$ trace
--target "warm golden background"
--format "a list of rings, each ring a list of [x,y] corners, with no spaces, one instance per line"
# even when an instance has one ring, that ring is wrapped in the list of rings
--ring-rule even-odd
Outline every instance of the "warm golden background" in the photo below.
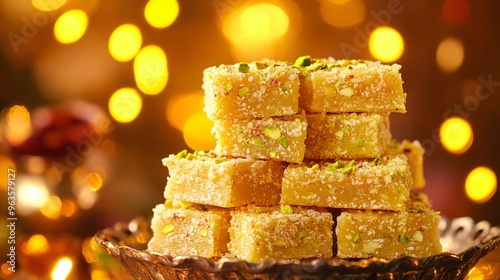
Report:
[[[442,0],[438,1],[298,0],[137,0],[0,0],[0,178],[1,220],[7,220],[7,172],[9,167],[16,171],[16,238],[18,270],[13,276],[19,279],[90,279],[122,279],[116,263],[97,250],[89,237],[98,230],[138,216],[149,217],[153,206],[162,202],[167,173],[160,160],[167,155],[183,149],[210,149],[215,145],[210,130],[211,123],[203,113],[202,70],[213,65],[270,58],[292,61],[306,53],[313,57],[360,58],[401,64],[408,113],[391,116],[391,129],[395,139],[419,139],[425,148],[426,191],[443,215],[450,218],[466,216],[500,225],[500,197],[496,192],[500,163],[500,66],[500,1]],[[5,255],[8,230],[4,226],[0,230],[2,259]],[[12,276],[3,264],[0,279]]]

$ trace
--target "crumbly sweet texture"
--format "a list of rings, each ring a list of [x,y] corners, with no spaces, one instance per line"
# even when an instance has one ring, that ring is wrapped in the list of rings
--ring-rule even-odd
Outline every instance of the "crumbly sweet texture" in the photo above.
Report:
[[[300,72],[298,68],[290,64],[273,62],[265,60],[251,63],[240,63],[233,65],[223,65],[207,68],[203,73],[203,87],[205,94],[205,110],[209,119],[232,118],[243,119],[264,118],[278,116],[293,115],[298,113],[299,86],[300,82],[299,78]]]
[[[379,113],[353,113],[331,114],[320,113],[306,115],[308,126],[307,132],[305,158],[312,159],[331,159],[342,158],[346,159],[369,158],[380,157],[386,153],[386,149],[390,142],[391,136],[389,128],[389,118],[387,113],[377,114]]]
[[[148,250],[154,252],[171,256],[200,256],[208,258],[220,257],[228,252],[227,247],[229,240],[228,228],[230,220],[230,211],[226,209],[203,206],[199,205],[187,206],[181,203],[184,208],[167,201],[166,203],[157,205],[153,210],[154,214],[152,220],[153,237],[148,244]]]
[[[425,151],[418,140],[412,142],[406,139],[400,142],[393,139],[389,147],[389,152],[392,154],[403,154],[407,156],[410,167],[410,172],[412,173],[413,181],[413,188],[422,188],[425,186],[426,182],[424,174],[424,169],[423,164]]]
[[[423,194],[414,194],[408,206],[408,210],[396,212],[386,211],[377,211],[345,210],[337,218],[336,237],[337,235],[337,256],[343,258],[365,258],[374,257],[386,259],[394,258],[406,255],[419,258],[426,257],[435,254],[441,253],[442,249],[440,239],[438,227],[440,219],[440,213],[432,210],[430,206],[425,202],[427,199]]]
[[[406,209],[406,202],[409,198],[412,181],[407,159],[403,154],[371,160],[340,160],[333,162],[313,162],[299,165],[293,164],[288,166],[285,170],[282,184],[281,203],[285,204],[309,206],[315,206],[335,208],[368,209],[393,210],[400,211]]]
[[[307,126],[307,122],[304,115],[295,115],[286,117],[249,120],[235,120],[218,119],[214,121],[213,133],[215,133],[216,145],[214,153],[220,156],[235,157],[246,157],[279,161],[294,163],[299,163],[303,161],[305,150],[305,142]]]
[[[327,258],[332,257],[332,234],[333,216],[322,208],[308,209],[283,205],[272,207],[249,207],[238,210],[232,211],[232,216],[230,230],[230,241],[228,248],[230,253],[240,259],[250,262],[256,262],[273,259],[280,260],[286,259],[321,258]]]
[[[264,205],[275,205],[279,203],[284,166],[281,162],[273,161],[266,161],[248,158],[228,158],[202,152],[188,153],[184,150],[176,155],[171,155],[163,160],[163,164],[169,168],[169,176],[165,190],[164,195],[167,200],[177,200],[222,207],[235,207],[249,204]]]
[[[401,66],[397,64],[387,65],[377,62],[362,60],[338,60],[330,59],[313,59],[311,64],[302,67],[300,95],[299,100],[299,105],[308,112],[393,112],[406,113],[406,95],[402,87],[403,82],[399,71]]]

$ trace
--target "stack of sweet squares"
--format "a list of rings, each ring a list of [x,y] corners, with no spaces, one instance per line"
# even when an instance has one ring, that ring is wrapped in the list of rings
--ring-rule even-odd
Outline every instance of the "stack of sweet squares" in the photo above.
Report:
[[[163,159],[163,164],[169,168],[169,177],[164,194],[166,202],[155,207],[152,222],[153,237],[148,250],[171,256],[200,256],[208,258],[233,257],[251,262],[273,259],[342,258],[392,258],[405,255],[424,257],[441,252],[438,229],[439,213],[432,210],[426,196],[413,190],[424,186],[423,169],[423,150],[418,142],[391,140],[388,115],[393,112],[405,113],[406,95],[403,91],[399,65],[386,65],[376,62],[357,60],[313,59],[305,55],[292,63],[268,60],[207,68],[204,72],[205,112],[214,121],[215,149],[209,152],[181,152]]]

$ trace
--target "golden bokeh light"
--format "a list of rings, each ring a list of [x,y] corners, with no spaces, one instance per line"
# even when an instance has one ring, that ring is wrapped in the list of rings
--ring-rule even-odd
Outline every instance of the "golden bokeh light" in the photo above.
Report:
[[[404,41],[401,35],[398,31],[393,28],[385,26],[375,28],[369,39],[369,47],[370,51],[374,58],[381,61],[386,63],[393,62],[400,58],[403,53],[404,49]]]
[[[13,105],[8,111],[6,117],[6,123],[5,136],[8,142],[15,145],[19,144],[26,140],[30,136],[32,132],[32,126],[30,118],[30,114],[26,107],[18,105]]]
[[[207,118],[206,114],[203,112],[199,112],[190,117],[186,122],[183,129],[183,134],[184,140],[189,147],[194,150],[204,150],[204,151],[213,149],[215,146],[215,136],[211,132],[213,125],[213,121]]]
[[[57,40],[61,43],[66,44],[70,44],[75,42],[79,40],[85,33],[87,28],[88,22],[88,17],[85,11],[77,9],[67,11],[60,16],[56,21],[54,27],[54,35]]]
[[[442,71],[447,72],[451,72],[455,71],[462,65],[464,58],[464,48],[462,43],[458,38],[449,37],[442,40],[439,44],[436,53],[436,60],[439,67]]]
[[[453,117],[444,121],[441,126],[439,133],[442,145],[450,152],[456,154],[461,154],[465,152],[469,149],[472,144],[473,140],[473,133],[471,125],[464,119],[457,117]]]
[[[100,175],[101,174],[95,173],[97,172],[92,172],[85,176],[84,183],[86,187],[93,191],[97,191],[102,187],[103,181]]]
[[[237,59],[244,60],[252,60],[259,59],[263,57],[271,57],[275,55],[277,40],[283,37],[288,32],[290,21],[289,16],[282,7],[269,3],[255,3],[250,5],[242,5],[229,12],[222,22],[222,31],[231,44],[233,54]]]
[[[36,210],[43,206],[48,202],[49,198],[49,192],[47,188],[44,183],[43,178],[39,177],[20,177],[17,182],[18,202],[16,209],[22,214],[27,214],[34,210]]]
[[[345,28],[352,27],[360,23],[364,20],[366,11],[365,5],[362,0],[321,0],[320,3],[320,12],[322,17],[325,22],[334,27],[341,28]]]
[[[137,86],[141,92],[150,95],[155,95],[160,93],[166,86],[168,79],[168,75],[167,58],[163,50],[159,47],[155,45],[150,45],[141,49],[134,60],[134,75]]]
[[[66,217],[71,217],[76,211],[76,207],[75,203],[72,200],[66,199],[62,201],[61,210],[61,216]]]
[[[128,123],[134,120],[139,114],[142,108],[142,98],[136,90],[132,88],[121,88],[112,94],[109,100],[108,104],[108,108],[111,115],[116,121],[123,123]]]
[[[144,15],[146,20],[152,27],[159,28],[165,28],[171,25],[176,19],[179,13],[179,3],[175,0],[150,0],[146,5],[144,11]]]
[[[40,212],[45,216],[51,219],[56,219],[60,217],[61,211],[62,203],[61,199],[57,196],[52,196],[48,199],[47,203],[40,208]]]
[[[40,234],[35,234],[30,237],[27,241],[23,243],[21,249],[23,253],[27,255],[44,254],[49,249],[49,245],[46,238],[42,235]]]
[[[51,279],[54,280],[66,280],[69,275],[70,274],[73,267],[73,261],[68,257],[63,257],[58,260],[51,274]]]
[[[46,12],[55,10],[60,8],[68,1],[66,0],[31,0],[33,7],[41,11],[45,11]]]
[[[497,187],[497,178],[495,172],[489,168],[484,166],[480,166],[472,170],[468,175],[465,184],[465,190],[468,197],[473,201],[478,203],[482,203],[486,202],[492,198],[496,191]]]
[[[0,167],[3,172],[0,172],[0,189],[3,190],[7,191],[8,181],[9,168],[12,170],[16,170],[16,166],[14,163],[8,156],[4,155],[0,155]]]
[[[116,60],[120,62],[125,62],[129,61],[135,57],[140,49],[142,45],[142,35],[140,29],[136,26],[132,24],[123,24],[116,28],[112,33],[109,40],[108,47],[110,53],[112,57]]]
[[[202,112],[204,105],[204,98],[203,91],[198,91],[198,92],[176,96],[170,99],[167,104],[166,109],[166,115],[168,123],[172,126],[180,131],[182,131],[186,122],[190,117],[199,112]]]

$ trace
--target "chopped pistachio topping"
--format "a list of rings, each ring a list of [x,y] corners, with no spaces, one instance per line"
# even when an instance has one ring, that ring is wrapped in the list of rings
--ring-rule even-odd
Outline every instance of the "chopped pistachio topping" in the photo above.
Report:
[[[375,253],[378,248],[379,248],[380,244],[380,243],[372,241],[364,245],[363,252],[367,254],[371,254]]]
[[[339,171],[343,174],[348,174],[352,172],[353,170],[353,166],[347,166],[343,168]]]
[[[288,148],[288,139],[284,136],[282,135],[278,140],[280,143],[284,148]]]
[[[161,233],[165,235],[170,233],[174,231],[175,230],[175,226],[171,224],[167,224],[169,225],[166,225],[162,228]]]
[[[356,140],[356,144],[359,148],[360,147],[363,145],[363,139],[359,138],[357,139]]]
[[[291,87],[289,86],[283,86],[282,89],[284,92],[289,92],[291,89]]]
[[[300,123],[301,121],[301,119],[299,118],[295,118],[294,121],[296,123]]]
[[[193,205],[194,204],[189,202],[183,201],[178,201],[178,205],[182,208],[185,209]]]
[[[315,163],[317,164],[314,164],[311,168],[311,170],[318,170],[319,168],[319,164]]]
[[[326,169],[330,171],[332,171],[337,170],[340,166],[340,165],[339,161],[334,162],[336,163],[328,163],[327,167]]]
[[[217,164],[228,161],[229,160],[225,157],[220,157],[222,158],[216,158],[215,157],[214,162]]]
[[[310,66],[312,62],[311,57],[308,55],[304,56],[302,56],[296,59],[294,65],[301,66],[303,67]]]
[[[407,236],[403,234],[399,236],[399,242],[403,244],[407,244],[409,240]]]
[[[250,142],[251,144],[259,147],[263,147],[265,146],[263,141],[260,139],[255,139]]]
[[[356,112],[352,112],[354,113],[351,113],[350,117],[353,119],[358,119],[358,116]]]
[[[374,158],[371,162],[371,165],[376,166],[377,166],[379,161],[380,161],[380,158],[376,157],[378,158]]]
[[[228,92],[232,90],[233,86],[230,84],[226,84],[225,87],[225,91]]]
[[[208,231],[205,229],[201,229],[199,233],[200,236],[203,237],[207,237],[208,235]]]
[[[331,191],[333,189],[333,185],[331,184],[327,184],[327,186]]]
[[[244,87],[240,89],[239,88],[238,95],[240,97],[242,97],[248,94],[250,91],[248,87]]]
[[[175,157],[179,159],[181,158],[185,158],[188,154],[187,150],[185,150],[187,149],[183,150],[176,154]]]
[[[291,206],[289,205],[285,205],[281,204],[280,207],[280,209],[281,213],[288,214],[293,214],[293,210]]]
[[[255,214],[260,214],[262,211],[263,210],[259,207],[256,207],[255,210]]]
[[[270,151],[269,155],[271,159],[272,157],[273,159],[276,158],[277,154],[278,153],[274,151]]]
[[[339,91],[339,94],[343,96],[350,97],[354,94],[354,90],[352,88],[348,87],[349,88],[344,88]]]
[[[302,239],[308,236],[309,234],[310,233],[306,230],[301,230],[298,235],[298,238],[301,239]]]
[[[334,135],[339,138],[342,138],[344,136],[344,132],[343,130],[339,130],[335,132]]]
[[[264,69],[268,67],[268,64],[264,62],[260,61],[256,61],[258,62],[255,62],[255,65],[258,70],[260,70]]]
[[[238,72],[245,73],[247,73],[249,69],[249,65],[247,63],[241,62],[239,64],[238,62],[237,68]]]
[[[186,157],[185,158],[189,160],[191,160],[197,157],[193,154],[192,153],[188,153]]]
[[[359,233],[354,236],[354,241],[353,239],[354,243],[359,243],[361,241],[361,237],[360,237]]]
[[[261,133],[268,137],[274,140],[279,140],[281,136],[281,133],[279,129],[274,127],[265,127]]]

